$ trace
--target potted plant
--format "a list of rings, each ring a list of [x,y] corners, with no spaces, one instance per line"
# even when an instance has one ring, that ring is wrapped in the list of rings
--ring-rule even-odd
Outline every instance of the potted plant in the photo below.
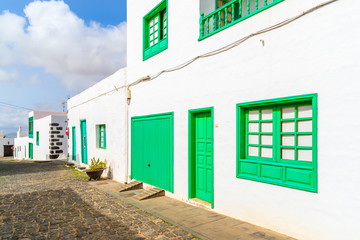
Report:
[[[85,171],[89,177],[89,181],[91,181],[91,179],[98,180],[99,180],[103,172],[106,167],[106,163],[101,161],[100,160],[98,157],[97,161],[94,156],[91,160],[91,164],[89,167],[89,169],[85,170]]]

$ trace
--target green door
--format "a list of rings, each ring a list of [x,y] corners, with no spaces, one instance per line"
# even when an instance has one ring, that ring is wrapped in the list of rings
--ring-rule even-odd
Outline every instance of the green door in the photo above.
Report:
[[[190,172],[190,178],[192,190],[192,193],[190,197],[193,197],[201,199],[205,201],[213,203],[213,176],[214,172],[213,155],[213,126],[212,111],[205,111],[199,112],[191,113],[190,132],[191,150],[191,158],[190,167],[192,168]]]
[[[72,129],[72,160],[74,160],[75,162],[76,158],[76,137],[75,126],[73,126]]]
[[[33,143],[29,143],[29,159],[33,159]]]
[[[140,117],[132,117],[131,135],[132,138],[131,143],[131,174],[132,178],[160,188],[168,191],[173,192],[173,116],[172,112],[167,114],[163,114]]]
[[[80,122],[81,140],[81,151],[82,163],[88,164],[87,147],[87,139],[86,124],[86,120],[81,120]]]

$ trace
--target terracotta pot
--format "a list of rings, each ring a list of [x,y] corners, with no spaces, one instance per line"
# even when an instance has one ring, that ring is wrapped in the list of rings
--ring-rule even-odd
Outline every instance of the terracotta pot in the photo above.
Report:
[[[98,180],[100,180],[100,178],[104,170],[105,169],[100,169],[96,170],[87,170],[85,171],[89,177],[89,181],[91,181],[91,179]]]

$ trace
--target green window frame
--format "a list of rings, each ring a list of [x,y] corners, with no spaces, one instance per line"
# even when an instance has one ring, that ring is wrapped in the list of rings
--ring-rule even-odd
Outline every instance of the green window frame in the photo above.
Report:
[[[143,21],[143,59],[144,61],[149,58],[163,51],[168,48],[168,24],[167,5],[167,1],[163,0],[154,8],[150,12],[144,16]]]
[[[33,138],[33,134],[34,126],[33,117],[30,117],[28,123],[29,134],[29,138]]]
[[[282,98],[237,104],[237,177],[240,178],[262,182],[313,192],[317,192],[317,94],[304,95]]]
[[[36,145],[39,146],[39,131],[37,131],[36,134]]]
[[[98,125],[98,148],[105,149],[106,149],[106,128],[105,124],[101,125]]]

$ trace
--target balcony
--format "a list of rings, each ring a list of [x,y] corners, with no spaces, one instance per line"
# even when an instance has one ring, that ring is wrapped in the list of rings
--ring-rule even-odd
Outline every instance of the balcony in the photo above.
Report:
[[[275,5],[285,0],[281,0],[221,0],[217,0],[215,6],[209,6],[209,1],[201,1],[201,5],[200,28],[200,34],[199,41],[219,32],[224,29],[233,25],[250,17]],[[211,8],[216,9],[205,16],[206,15],[202,12]]]

